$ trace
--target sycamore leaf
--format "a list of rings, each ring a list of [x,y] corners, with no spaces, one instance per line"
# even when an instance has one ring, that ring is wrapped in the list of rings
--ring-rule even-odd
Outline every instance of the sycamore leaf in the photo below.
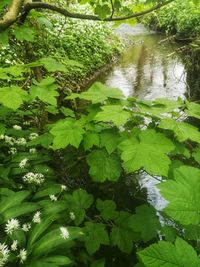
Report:
[[[105,229],[105,225],[100,223],[85,222],[85,226],[83,229],[84,235],[85,233],[84,239],[86,248],[89,254],[92,254],[99,250],[101,244],[105,245],[109,245],[109,237],[107,232]]]
[[[108,153],[110,154],[115,150],[117,149],[119,142],[120,136],[119,138],[119,133],[116,131],[112,129],[113,130],[107,129],[109,130],[105,130],[100,133],[100,147],[105,147]]]
[[[199,267],[200,265],[200,261],[197,255],[195,250],[187,242],[182,239],[178,237],[177,238],[174,245],[171,243],[164,241],[160,241],[156,244],[154,244],[143,250],[137,253],[146,267],[158,267],[162,266],[169,267]]]
[[[66,72],[67,70],[65,65],[53,58],[50,57],[46,58],[40,59],[40,61],[44,66],[47,70],[49,72],[55,72],[57,71]]]
[[[105,180],[116,181],[120,176],[120,162],[118,158],[114,155],[109,155],[106,151],[102,149],[103,150],[98,149],[100,150],[93,150],[87,157],[87,162],[90,167],[89,173],[93,179],[95,181],[100,182],[104,182]]]
[[[146,242],[157,236],[158,230],[160,229],[160,225],[157,215],[156,217],[156,212],[154,208],[145,204],[144,205],[138,206],[136,209],[136,214],[132,215],[129,221],[129,224],[132,229],[136,232],[140,232],[142,237],[143,241]]]
[[[178,140],[178,141],[183,142],[188,139],[193,140],[191,141],[199,142],[200,144],[200,133],[198,130],[198,128],[190,124],[183,122],[179,122],[169,118],[165,118],[160,122],[159,126],[160,128],[165,129],[172,130],[175,134]]]
[[[40,100],[44,102],[52,105],[55,106],[57,105],[57,101],[56,97],[60,94],[55,90],[59,87],[55,84],[54,85],[55,79],[51,77],[48,77],[44,79],[40,82],[41,83],[35,82],[35,85],[32,85],[30,89],[30,93],[33,98],[34,98],[38,97]]]
[[[60,121],[52,128],[50,132],[54,137],[53,144],[53,148],[56,149],[64,148],[68,146],[70,144],[75,147],[78,148],[82,140],[84,132],[85,132],[76,122],[76,121],[72,119],[65,121],[67,120]]]
[[[98,198],[96,205],[97,208],[100,212],[103,219],[107,220],[111,219],[115,219],[118,215],[118,212],[116,210],[116,206],[115,202],[111,200],[107,200],[103,201],[99,199]]]
[[[84,135],[83,143],[85,150],[90,150],[90,148],[94,147],[92,146],[97,146],[98,148],[99,144],[99,137],[98,133],[94,132],[88,132],[88,133]]]
[[[200,193],[199,195],[200,189],[200,171],[199,169],[187,166],[182,166],[179,168],[174,170],[174,180],[165,181],[158,185],[157,186],[160,190],[162,196],[169,202],[165,208],[164,207],[164,212],[168,215],[173,219],[180,222],[180,223],[185,225],[192,224],[200,224]]]
[[[11,87],[6,87],[0,88],[0,103],[7,107],[8,107],[14,110],[18,109],[21,105],[25,101],[28,99],[28,95],[27,92],[19,87],[15,86]]]
[[[86,92],[82,92],[81,94],[73,94],[65,99],[73,99],[78,98],[88,100],[95,104],[96,103],[100,103],[108,99],[109,98],[120,99],[124,99],[124,97],[120,89],[112,88],[110,88],[104,85],[99,82],[95,82]]]
[[[124,168],[128,173],[133,172],[142,168],[150,174],[162,175],[167,176],[170,163],[170,160],[166,154],[174,149],[173,143],[161,133],[156,133],[155,130],[151,130],[147,129],[149,130],[142,131],[139,135],[138,139],[133,137],[122,142],[119,147],[122,151],[121,157],[124,162]]]
[[[187,109],[186,112],[188,115],[188,116],[198,118],[196,119],[200,119],[200,105],[196,103],[194,103],[186,102]]]
[[[101,107],[102,111],[101,111],[95,116],[94,120],[100,122],[98,121],[107,122],[113,122],[117,127],[124,125],[131,116],[129,112],[125,111],[124,111],[122,106],[114,105],[108,105],[110,106],[105,106]]]
[[[15,37],[20,41],[26,41],[33,42],[35,37],[35,31],[29,27],[23,26],[19,26],[21,27],[17,27],[14,32]]]

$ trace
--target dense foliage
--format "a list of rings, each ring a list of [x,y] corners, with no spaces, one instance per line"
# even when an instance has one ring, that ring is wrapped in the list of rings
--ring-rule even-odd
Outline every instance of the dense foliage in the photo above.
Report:
[[[123,259],[126,266],[147,267],[167,266],[194,267],[200,266],[199,251],[200,195],[200,133],[198,128],[190,123],[190,119],[198,121],[200,117],[200,105],[184,100],[159,99],[152,101],[145,101],[132,98],[125,98],[118,88],[109,88],[100,83],[94,83],[86,92],[72,93],[66,85],[63,77],[73,68],[82,68],[83,63],[81,56],[84,51],[84,44],[93,49],[97,47],[100,39],[79,40],[80,48],[76,44],[78,36],[75,29],[68,24],[63,33],[74,33],[75,39],[71,39],[71,46],[77,48],[77,53],[70,55],[66,42],[55,39],[51,24],[55,17],[49,22],[41,12],[33,12],[31,20],[22,25],[15,25],[8,29],[12,36],[9,40],[9,46],[13,48],[13,34],[17,40],[17,45],[26,48],[13,62],[11,57],[0,69],[0,196],[0,266],[24,266],[31,267],[88,266],[92,267],[119,266],[119,258]],[[157,186],[166,205],[158,211],[143,193],[140,184],[142,175],[148,174],[158,180]],[[116,193],[116,185],[120,186],[127,182],[127,177],[136,183],[132,189],[132,207],[127,207]],[[37,31],[44,32],[35,21],[36,16],[48,27],[46,47],[52,51],[44,56],[43,44],[37,44]],[[107,5],[107,1],[83,1],[93,3],[96,13],[100,15],[99,6]],[[7,33],[3,32],[1,36],[6,44],[8,40]],[[106,53],[109,45],[104,42],[97,49],[106,48]],[[107,29],[100,38],[107,38]],[[120,8],[121,1],[116,0],[115,4]],[[23,54],[27,48],[31,54]],[[6,57],[9,50],[4,49]],[[1,8],[9,2],[5,1]],[[63,52],[68,51],[67,57]],[[83,61],[87,65],[87,58]]]

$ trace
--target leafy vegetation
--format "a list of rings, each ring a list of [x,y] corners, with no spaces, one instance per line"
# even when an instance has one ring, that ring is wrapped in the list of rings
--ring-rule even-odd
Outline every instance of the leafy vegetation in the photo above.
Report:
[[[64,41],[56,42],[51,54],[45,54],[40,48],[43,44],[37,45],[35,32],[39,24],[33,25],[37,16],[48,24],[39,11],[32,13],[29,24],[8,26],[12,36],[9,42],[12,48],[13,33],[22,47],[38,48],[36,55],[18,57],[15,62],[3,64],[0,70],[1,85],[0,92],[0,266],[54,267],[65,266],[88,266],[93,267],[118,266],[116,256],[110,256],[114,252],[127,262],[127,266],[139,266],[154,267],[163,265],[168,266],[200,266],[198,241],[199,237],[200,208],[199,204],[200,176],[199,166],[200,162],[200,130],[191,123],[190,119],[200,120],[200,104],[180,99],[176,100],[162,99],[151,101],[138,100],[131,97],[125,98],[118,88],[110,88],[96,81],[87,91],[79,93],[69,91],[63,80],[64,75],[69,73],[70,68],[82,68],[83,60],[78,60],[86,43],[80,45],[80,54],[65,57],[61,52],[56,54],[57,49],[63,52],[68,48],[60,48],[61,44],[68,46]],[[142,193],[140,185],[140,176],[145,173],[159,180],[157,187],[166,203],[162,210],[156,210]],[[116,185],[124,184],[127,180],[127,176],[134,180],[136,186],[132,190],[133,207],[129,208],[122,204],[115,191]],[[107,17],[111,9],[110,2],[105,1],[96,3],[92,2],[95,14],[102,18]],[[120,13],[121,1],[115,1],[117,13]],[[0,7],[3,13],[9,1],[4,1]],[[142,4],[135,7],[141,10],[146,6]],[[121,14],[129,14],[128,9],[124,9]],[[99,39],[94,40],[95,48]],[[107,38],[107,34],[102,33],[102,37]],[[137,200],[142,194],[142,201]],[[28,60],[20,62],[20,58]],[[104,47],[105,42],[98,47]]]

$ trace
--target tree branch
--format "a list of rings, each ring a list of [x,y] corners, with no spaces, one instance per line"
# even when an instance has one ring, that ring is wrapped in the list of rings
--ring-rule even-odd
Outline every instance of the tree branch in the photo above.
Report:
[[[24,1],[25,0],[13,0],[10,5],[9,4],[8,11],[6,13],[0,21],[0,31],[4,31],[5,30],[16,21],[19,14],[22,8]]]
[[[65,17],[78,19],[87,20],[101,21],[101,20],[98,16],[92,15],[88,15],[76,13],[71,13],[69,10],[58,7],[47,3],[39,2],[31,2],[33,3],[28,3],[24,5],[23,9],[19,18],[21,23],[25,23],[24,22],[29,13],[32,9],[47,9],[61,14],[65,16]],[[13,0],[13,1],[8,11],[4,17],[0,22],[0,31],[5,30],[17,20],[19,13],[20,15],[20,10],[22,7],[24,1],[22,0]],[[120,17],[113,17],[113,15],[103,20],[104,21],[120,21],[133,18],[139,17],[149,13],[158,9],[174,1],[175,0],[167,0],[164,2],[160,3],[153,7],[143,11],[134,13],[126,16]]]

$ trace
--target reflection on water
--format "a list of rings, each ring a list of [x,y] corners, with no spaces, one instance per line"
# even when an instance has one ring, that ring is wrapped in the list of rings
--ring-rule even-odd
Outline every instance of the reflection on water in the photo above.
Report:
[[[185,80],[186,78],[184,66],[179,57],[178,54],[174,53],[177,46],[162,41],[165,37],[162,35],[150,32],[141,25],[136,25],[134,28],[123,24],[118,31],[118,35],[131,35],[134,40],[134,44],[127,50],[119,63],[106,73],[103,73],[98,80],[108,85],[108,86],[120,88],[126,96],[133,96],[142,99],[168,98],[173,99],[180,97],[184,98],[187,89]],[[158,189],[156,188],[157,180],[144,172],[139,175],[140,184],[141,188],[146,188],[148,201],[158,210],[164,208],[167,203],[161,196]]]
[[[133,96],[142,99],[153,99],[163,97],[174,99],[179,97],[183,97],[186,91],[185,74],[184,66],[181,62],[180,58],[175,54],[172,55],[176,46],[160,42],[164,38],[163,35],[152,34],[148,35],[133,37],[135,40],[135,44],[127,50],[122,58],[121,62],[116,65],[107,73],[102,74],[99,78],[100,81],[112,87],[117,87],[121,89],[126,96]]]

